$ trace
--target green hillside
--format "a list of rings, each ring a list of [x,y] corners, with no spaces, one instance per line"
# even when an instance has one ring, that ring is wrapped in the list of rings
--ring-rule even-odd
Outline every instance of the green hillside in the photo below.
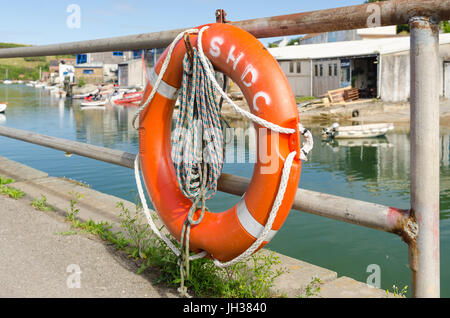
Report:
[[[8,79],[13,80],[35,80],[39,79],[39,68],[41,68],[42,72],[49,70],[49,62],[51,59],[55,59],[54,55],[53,57],[38,57],[16,58],[6,58],[0,59],[0,80]],[[24,44],[8,43],[0,42],[0,49],[5,48],[9,48],[29,46],[29,45]]]
[[[10,43],[0,42],[0,48],[10,48],[19,47],[30,46],[28,45],[22,44]]]

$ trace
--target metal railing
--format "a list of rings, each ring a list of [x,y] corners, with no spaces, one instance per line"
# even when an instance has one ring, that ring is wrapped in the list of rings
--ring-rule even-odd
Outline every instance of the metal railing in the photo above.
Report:
[[[355,29],[360,28],[406,24],[410,24],[411,44],[410,50],[411,98],[411,209],[406,211],[366,202],[299,189],[292,208],[307,212],[400,235],[409,246],[409,266],[411,270],[412,297],[440,297],[439,208],[439,67],[438,63],[439,51],[438,22],[450,19],[450,0],[393,0],[346,7],[233,22],[225,21],[224,10],[218,10],[216,16],[218,22],[226,22],[244,29],[259,38]],[[173,30],[128,36],[41,46],[0,49],[0,58],[41,56],[110,51],[146,49],[165,47],[183,30]],[[0,135],[13,138],[131,168],[135,155],[104,148],[60,139],[4,127],[0,127]],[[219,190],[233,194],[242,195],[248,187],[249,179],[223,174],[219,182]]]

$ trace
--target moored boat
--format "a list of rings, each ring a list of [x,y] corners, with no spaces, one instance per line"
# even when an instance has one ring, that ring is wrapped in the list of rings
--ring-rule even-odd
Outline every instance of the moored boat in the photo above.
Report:
[[[125,98],[127,99],[122,99],[116,100],[113,102],[117,105],[121,105],[136,104],[140,103],[141,99],[142,98]]]
[[[327,128],[322,128],[322,136],[325,138],[343,139],[362,138],[370,138],[384,136],[388,132],[394,129],[394,125],[391,123],[369,124],[358,125],[352,126],[341,126],[337,123],[334,123],[333,125]]]
[[[114,100],[122,99],[124,93],[119,91],[115,91],[114,93],[109,96],[109,100],[112,104],[116,101]]]
[[[143,92],[135,92],[137,93],[133,93],[123,94],[122,98],[113,100],[114,104],[119,105],[127,106],[128,105],[135,106],[135,105],[140,103],[143,97]]]
[[[123,97],[125,98],[129,98],[142,97],[144,92],[143,91],[139,91],[137,92],[132,92],[124,93]]]
[[[72,96],[72,99],[83,99],[88,96],[97,94],[100,91],[97,89],[94,90],[88,93],[82,94],[76,94]]]
[[[5,102],[0,102],[0,113],[4,113],[5,112],[7,107],[7,103]]]
[[[132,102],[121,102],[116,105],[118,105],[124,107],[136,107],[140,105],[140,101],[136,101]]]
[[[83,106],[82,105],[81,110],[105,110],[106,107],[104,106]]]
[[[104,100],[94,101],[89,101],[83,102],[82,101],[81,106],[85,107],[94,106],[104,106],[107,102],[107,101],[105,98]]]
[[[54,86],[50,85],[51,86],[44,86],[44,90],[52,91],[54,90],[58,90],[59,88],[58,86]]]

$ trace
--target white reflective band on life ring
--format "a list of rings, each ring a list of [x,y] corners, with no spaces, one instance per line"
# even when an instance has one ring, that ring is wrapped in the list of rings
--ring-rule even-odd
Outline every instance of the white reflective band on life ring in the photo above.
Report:
[[[178,89],[168,84],[162,80],[161,80],[160,84],[157,90],[158,93],[162,96],[166,98],[171,100],[175,100],[177,99]],[[149,81],[153,88],[154,87],[158,78],[158,74],[156,72],[154,68],[150,69],[152,70],[148,70],[149,77]]]
[[[236,209],[238,218],[243,228],[251,235],[257,239],[263,231],[265,227],[259,223],[252,215],[248,209],[245,202],[245,194],[239,202]],[[275,230],[271,230],[268,235],[266,241],[268,242],[276,235],[277,231]]]

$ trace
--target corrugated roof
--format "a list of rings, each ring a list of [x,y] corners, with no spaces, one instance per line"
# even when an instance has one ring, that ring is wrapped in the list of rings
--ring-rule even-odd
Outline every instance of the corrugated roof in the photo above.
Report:
[[[325,43],[318,44],[300,45],[289,46],[278,48],[268,48],[269,52],[278,60],[305,59],[320,59],[337,57],[358,56],[380,54],[387,54],[408,51],[410,48],[410,36],[404,37],[389,38],[366,40],[348,41]],[[450,34],[440,34],[440,44],[450,44]]]

